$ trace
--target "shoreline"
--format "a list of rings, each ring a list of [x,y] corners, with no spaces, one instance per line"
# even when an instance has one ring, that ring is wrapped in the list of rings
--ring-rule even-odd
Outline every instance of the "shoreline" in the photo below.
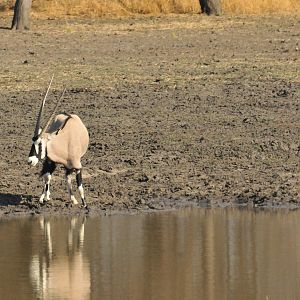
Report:
[[[234,203],[215,202],[211,204],[204,201],[200,202],[196,200],[176,201],[166,200],[168,201],[153,201],[149,203],[137,204],[134,206],[129,206],[123,205],[123,207],[118,203],[115,205],[105,205],[99,206],[91,205],[87,210],[79,206],[75,207],[71,205],[61,206],[52,205],[51,202],[43,205],[30,203],[17,205],[12,205],[2,206],[0,209],[0,220],[3,219],[17,218],[38,216],[57,217],[69,217],[76,216],[97,217],[119,215],[130,215],[154,213],[163,213],[172,212],[184,209],[242,209],[258,211],[259,210],[266,210],[272,212],[279,210],[287,210],[289,211],[298,210],[300,206],[295,204],[278,203],[272,204],[269,202],[257,204],[253,203],[246,203],[242,204]]]

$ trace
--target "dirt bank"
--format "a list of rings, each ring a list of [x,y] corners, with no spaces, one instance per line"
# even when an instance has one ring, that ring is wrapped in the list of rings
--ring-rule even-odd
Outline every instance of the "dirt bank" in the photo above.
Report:
[[[78,213],[80,209],[67,206],[67,196],[63,170],[59,169],[54,173],[51,190],[53,200],[43,208],[37,203],[42,187],[42,181],[38,178],[39,170],[26,166],[38,104],[53,72],[55,76],[54,89],[47,104],[50,111],[64,84],[69,88],[61,110],[80,115],[90,131],[91,142],[89,150],[83,161],[84,183],[91,212],[134,209],[149,210],[192,204],[199,205],[252,205],[253,201],[268,206],[284,206],[297,207],[300,203],[300,174],[299,161],[300,139],[300,75],[300,17],[226,17],[210,18],[197,15],[167,17],[99,20],[64,19],[34,20],[31,31],[21,33],[9,31],[10,17],[0,15],[0,53],[1,57],[0,90],[1,117],[0,144],[0,214],[46,213]]]

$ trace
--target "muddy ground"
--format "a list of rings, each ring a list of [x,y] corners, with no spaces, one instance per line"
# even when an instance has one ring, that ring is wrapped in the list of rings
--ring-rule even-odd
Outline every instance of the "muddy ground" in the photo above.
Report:
[[[207,17],[198,15],[90,20],[70,19],[33,19],[31,31],[15,32],[9,30],[11,15],[0,15],[0,101],[1,107],[0,154],[0,215],[52,213],[79,213],[82,209],[69,206],[63,168],[58,168],[54,174],[51,189],[52,200],[42,207],[38,202],[43,183],[39,175],[41,167],[31,168],[26,165],[37,111],[51,75],[55,73],[55,82],[47,104],[48,116],[64,85],[69,89],[60,110],[79,114],[90,131],[90,147],[83,161],[85,190],[91,213],[102,213],[120,211],[142,211],[163,209],[188,205],[213,206],[254,205],[300,207],[300,166],[299,162],[300,140],[300,16],[236,17]]]

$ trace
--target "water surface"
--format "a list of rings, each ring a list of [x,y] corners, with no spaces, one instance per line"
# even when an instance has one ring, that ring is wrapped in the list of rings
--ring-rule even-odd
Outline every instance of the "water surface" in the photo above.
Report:
[[[108,299],[113,300],[168,299],[172,300],[209,299],[300,299],[300,211],[261,211],[230,209],[186,209],[181,211],[139,215],[123,215],[96,217],[37,217],[6,220],[0,219],[0,299]]]

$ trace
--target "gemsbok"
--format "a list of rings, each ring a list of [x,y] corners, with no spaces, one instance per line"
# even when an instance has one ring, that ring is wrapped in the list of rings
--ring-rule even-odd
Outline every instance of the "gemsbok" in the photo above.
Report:
[[[28,164],[32,166],[36,166],[39,160],[43,160],[43,165],[41,175],[44,180],[44,189],[39,201],[41,204],[50,199],[50,182],[52,174],[56,168],[56,164],[61,164],[65,167],[67,186],[70,199],[74,205],[78,204],[72,189],[71,175],[75,170],[77,185],[82,201],[83,207],[87,208],[82,183],[82,170],[81,159],[88,149],[89,139],[89,135],[87,129],[79,117],[74,114],[63,113],[55,116],[58,106],[65,93],[65,89],[57,102],[53,112],[45,126],[41,129],[41,121],[46,100],[53,80],[53,75],[44,98],[41,104],[32,140],[32,146],[29,155]]]

